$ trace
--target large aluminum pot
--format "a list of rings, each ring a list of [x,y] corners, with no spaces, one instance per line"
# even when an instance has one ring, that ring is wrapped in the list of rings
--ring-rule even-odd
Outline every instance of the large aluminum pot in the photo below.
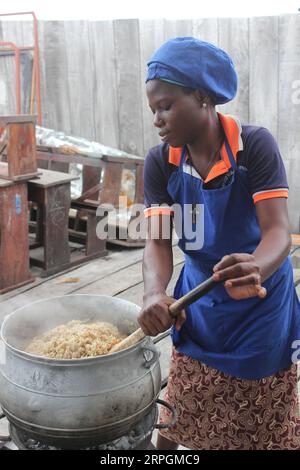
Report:
[[[32,436],[54,444],[65,440],[69,443],[100,443],[109,441],[126,433],[150,410],[159,394],[161,386],[161,375],[158,354],[151,339],[147,337],[128,349],[112,354],[88,358],[65,360],[51,359],[37,356],[24,352],[24,348],[33,337],[72,320],[107,321],[117,325],[122,332],[129,334],[138,327],[137,316],[140,309],[136,304],[112,297],[97,295],[69,295],[40,301],[24,306],[5,318],[1,331],[1,336],[5,346],[6,359],[0,374],[0,403],[9,420]]]

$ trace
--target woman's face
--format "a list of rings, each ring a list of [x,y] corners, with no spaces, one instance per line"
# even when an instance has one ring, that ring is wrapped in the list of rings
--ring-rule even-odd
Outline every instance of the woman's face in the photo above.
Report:
[[[197,91],[187,91],[182,87],[164,82],[159,80],[152,80],[146,83],[146,89],[149,105],[154,115],[154,124],[158,129],[162,141],[167,143],[174,147],[180,147],[186,144],[190,144],[200,137],[206,122],[206,114],[203,110],[201,103],[201,97]]]

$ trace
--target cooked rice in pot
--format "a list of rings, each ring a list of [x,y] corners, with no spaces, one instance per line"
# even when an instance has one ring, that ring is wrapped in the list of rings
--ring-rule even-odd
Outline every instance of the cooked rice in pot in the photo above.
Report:
[[[116,326],[106,322],[87,323],[79,320],[73,320],[68,323],[57,327],[45,333],[34,338],[26,348],[26,352],[36,355],[59,359],[74,359],[97,356],[107,354],[114,345],[126,337],[120,333]]]

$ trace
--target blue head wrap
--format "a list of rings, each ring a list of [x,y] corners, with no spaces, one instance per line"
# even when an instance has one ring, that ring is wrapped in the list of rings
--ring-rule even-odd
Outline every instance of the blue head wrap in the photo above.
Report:
[[[212,44],[197,39],[192,37],[179,37],[167,41],[156,51],[148,63],[148,70],[146,81],[158,79],[194,89],[202,92],[212,98],[214,104],[222,104],[231,100],[235,97],[237,90],[237,75],[232,60],[226,52]]]

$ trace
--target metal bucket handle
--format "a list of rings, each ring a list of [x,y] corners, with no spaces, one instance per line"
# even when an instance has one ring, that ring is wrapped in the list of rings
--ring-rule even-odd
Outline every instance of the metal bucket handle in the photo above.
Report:
[[[156,363],[159,358],[160,354],[160,352],[156,349],[154,345],[148,344],[144,346],[142,346],[143,355],[144,359],[144,365],[146,368],[150,368],[154,363]],[[146,351],[150,351],[152,354],[152,355],[150,359],[147,359]]]
[[[159,404],[168,408],[172,415],[171,419],[169,423],[159,423],[155,425],[155,428],[158,429],[168,429],[172,427],[176,424],[177,418],[177,413],[174,407],[168,403],[163,400],[159,399],[158,399],[155,401]]]

